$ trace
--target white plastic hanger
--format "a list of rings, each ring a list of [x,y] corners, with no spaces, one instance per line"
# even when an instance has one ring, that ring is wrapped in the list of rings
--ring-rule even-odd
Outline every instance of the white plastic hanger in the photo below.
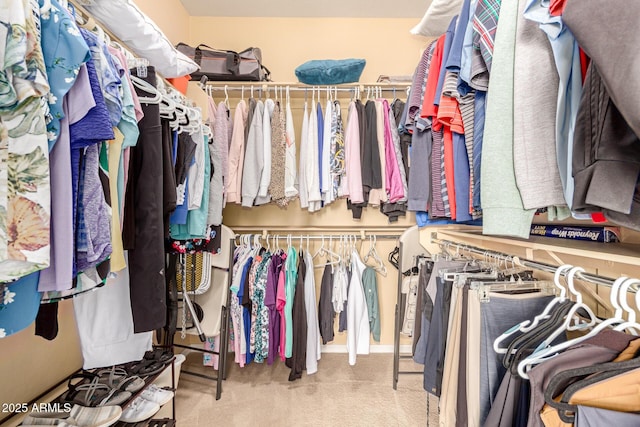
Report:
[[[576,303],[572,308],[567,318],[576,314],[578,309],[583,309],[588,314],[589,318],[587,323],[582,322],[576,323],[572,326],[570,323],[567,327],[568,331],[582,330],[586,327],[590,328],[600,322],[598,318],[589,306],[583,303],[583,296],[581,292],[576,290],[574,282],[574,277],[576,273],[586,271],[580,267],[575,267],[567,275],[568,286],[570,291],[576,295]]]
[[[619,292],[619,299],[620,305],[627,313],[627,321],[614,328],[617,331],[622,331],[629,330],[632,334],[637,336],[640,329],[640,325],[636,321],[636,311],[629,306],[627,298],[628,289],[634,284],[640,284],[640,280],[636,279],[627,279],[621,286]],[[640,293],[637,289],[634,295],[635,295],[636,310],[640,305]]]
[[[153,97],[138,96],[140,102],[146,104],[160,104],[163,99],[163,95],[154,87],[150,84],[144,80],[136,76],[130,76],[132,84],[142,90],[148,93],[153,95]]]
[[[587,305],[582,302],[582,294],[575,289],[574,277],[577,272],[584,272],[584,269],[580,267],[573,267],[567,275],[568,290],[576,296],[576,302],[571,308],[566,317],[562,325],[552,332],[537,348],[532,354],[521,361],[518,365],[518,373],[523,378],[528,379],[527,371],[533,366],[540,363],[545,360],[556,355],[561,350],[569,347],[566,342],[555,345],[550,345],[559,335],[569,330],[578,330],[593,326],[598,322],[598,318]],[[586,323],[577,323],[572,328],[571,324],[575,315],[579,309],[585,310],[590,318]],[[586,338],[582,337],[577,340],[571,340],[574,344]]]
[[[322,235],[322,238],[321,245],[316,252],[312,257],[314,259],[319,256],[323,256],[325,252],[324,251],[325,248],[324,247],[325,242],[324,239],[324,235]]]
[[[557,268],[554,274],[554,278],[553,283],[559,288],[559,295],[549,302],[541,314],[535,316],[533,320],[526,320],[514,326],[506,331],[494,340],[493,347],[494,351],[499,354],[506,354],[508,347],[501,347],[500,345],[504,340],[518,331],[524,333],[529,331],[536,327],[541,321],[549,317],[550,312],[558,303],[566,300],[566,288],[561,284],[560,279],[563,272],[572,268],[572,265],[565,264]],[[485,259],[490,255],[485,252]]]
[[[531,330],[537,326],[541,321],[549,317],[551,311],[558,303],[566,301],[567,288],[564,287],[560,281],[562,273],[566,270],[567,271],[571,270],[574,266],[566,264],[559,267],[554,274],[554,278],[553,282],[559,290],[559,295],[552,300],[545,308],[541,314],[535,317],[531,325],[525,325],[522,329],[523,332],[527,332]]]
[[[569,340],[548,348],[547,349],[531,355],[523,360],[518,367],[518,373],[524,378],[528,378],[526,373],[533,365],[541,363],[554,357],[563,350],[587,340],[599,334],[602,330],[615,324],[624,322],[622,315],[622,308],[618,303],[621,285],[629,279],[626,277],[621,277],[614,281],[611,290],[610,297],[610,301],[615,310],[613,317],[605,320],[598,325],[585,335]]]
[[[324,235],[323,238],[323,246],[321,247],[322,253],[321,255],[327,255],[329,260],[323,264],[316,265],[318,267],[323,267],[329,265],[333,267],[339,264],[342,260],[341,256],[332,250],[332,237],[330,234],[329,241],[329,248],[324,248]]]
[[[554,332],[543,341],[538,348],[541,349],[548,347],[556,338],[567,331],[581,330],[596,325],[597,317],[587,305],[582,302],[582,294],[575,287],[574,278],[576,273],[586,271],[580,267],[573,267],[567,275],[567,286],[570,293],[575,296],[576,301],[567,315],[563,324],[557,328]],[[579,309],[583,309],[589,316],[588,322],[584,323],[579,321],[579,317],[575,317]],[[572,326],[572,321],[575,324]]]
[[[377,241],[375,236],[370,236],[370,245],[368,253],[365,256],[363,260],[366,265],[373,267],[375,271],[386,277],[387,271],[384,263],[379,256],[376,249],[376,243]],[[367,264],[369,259],[373,259],[375,265],[371,265]]]

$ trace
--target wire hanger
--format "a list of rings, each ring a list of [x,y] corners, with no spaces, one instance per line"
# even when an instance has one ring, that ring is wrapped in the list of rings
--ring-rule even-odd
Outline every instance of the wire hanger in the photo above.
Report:
[[[229,99],[228,90],[228,86],[226,85],[225,84],[224,89],[225,98],[224,102],[227,108],[230,109]]]

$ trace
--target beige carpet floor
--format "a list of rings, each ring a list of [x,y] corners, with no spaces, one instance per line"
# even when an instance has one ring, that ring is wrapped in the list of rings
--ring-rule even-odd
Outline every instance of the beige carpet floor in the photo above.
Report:
[[[184,374],[180,376],[179,385],[176,395],[176,413],[178,427],[208,427],[213,425],[238,426],[427,426],[427,393],[422,389],[422,375],[401,375],[397,390],[392,389],[392,372],[393,356],[389,354],[375,354],[358,357],[356,366],[349,366],[346,354],[330,354],[324,353],[319,363],[319,369],[317,373],[292,382],[288,381],[289,369],[280,361],[271,366],[253,363],[243,368],[229,361],[228,379],[224,381],[221,400],[215,401],[215,382]],[[214,374],[213,370],[201,366],[202,354],[190,353],[182,368],[190,371]],[[421,366],[410,361],[402,361],[401,370],[418,370]]]

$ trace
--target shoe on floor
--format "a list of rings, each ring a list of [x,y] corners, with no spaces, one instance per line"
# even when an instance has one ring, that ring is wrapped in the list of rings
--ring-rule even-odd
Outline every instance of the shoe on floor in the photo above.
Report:
[[[152,383],[148,388],[143,391],[140,395],[143,399],[154,402],[161,406],[162,406],[169,402],[174,396],[174,392],[164,389],[159,387]]]
[[[52,425],[64,427],[108,427],[117,422],[123,410],[118,406],[86,407],[79,405],[74,405],[69,412],[31,412],[23,421],[22,426],[48,425]]]
[[[75,425],[75,420],[70,418],[70,412],[46,411],[32,411],[26,416],[22,422],[21,426],[49,425]]]
[[[70,424],[66,421],[70,421],[68,420],[58,420],[60,421],[54,424],[41,424],[43,423],[35,424],[25,424],[23,420],[23,423],[19,425],[21,426],[19,427],[38,427],[44,425],[54,425],[60,427],[77,427],[77,424]]]
[[[137,396],[129,406],[122,411],[122,414],[119,420],[128,423],[135,423],[143,421],[150,418],[160,410],[160,406],[158,403],[147,400]]]
[[[83,427],[107,427],[116,423],[119,419],[122,413],[122,408],[116,405],[97,407],[85,407],[78,405],[74,405],[71,410],[70,416],[75,422],[74,426]]]

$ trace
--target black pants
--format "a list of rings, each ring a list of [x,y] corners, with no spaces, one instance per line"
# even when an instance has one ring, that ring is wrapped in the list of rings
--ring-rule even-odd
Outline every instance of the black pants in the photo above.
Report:
[[[134,326],[134,331],[138,333],[155,330],[164,327],[166,319],[166,296],[164,246],[163,203],[163,151],[162,130],[158,104],[143,104],[144,117],[139,123],[140,135],[136,146],[131,148],[129,170],[128,197],[125,203],[125,220],[130,226],[125,229],[125,238],[129,252],[130,284],[130,293]],[[153,67],[148,67],[146,81],[156,87],[156,75]],[[149,97],[153,95],[136,88],[137,95]],[[137,75],[135,68],[131,73]]]

